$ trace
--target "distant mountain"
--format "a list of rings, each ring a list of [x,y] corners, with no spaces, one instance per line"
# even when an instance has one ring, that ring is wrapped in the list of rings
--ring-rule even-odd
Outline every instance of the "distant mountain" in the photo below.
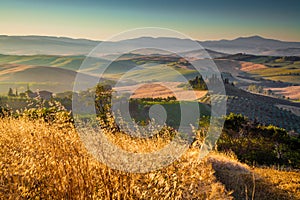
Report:
[[[242,37],[232,40],[206,41],[198,41],[202,48],[195,48],[195,42],[189,39],[185,39],[162,37],[155,38],[151,37],[143,37],[119,41],[105,43],[105,48],[101,55],[107,55],[119,52],[125,52],[129,50],[139,49],[140,46],[148,47],[153,50],[135,50],[135,54],[139,52],[149,54],[168,54],[176,52],[185,52],[190,51],[189,55],[195,55],[199,58],[203,58],[205,53],[199,51],[206,49],[211,57],[217,57],[216,54],[229,54],[244,53],[258,55],[289,56],[300,56],[300,42],[288,42],[265,38],[258,36],[252,36],[250,37]],[[34,36],[12,36],[0,35],[0,54],[29,55],[43,54],[46,55],[86,55],[98,45],[102,42],[84,39],[74,39],[62,37]],[[161,51],[161,47],[171,47],[172,52]]]
[[[36,36],[12,36],[0,35],[0,54],[30,55],[42,54],[53,55],[85,55],[91,51],[95,46],[99,44],[99,42],[90,40],[82,39],[75,39],[63,37]]]
[[[200,51],[202,55],[198,58],[208,57],[202,51],[206,50],[209,51],[208,53],[213,55],[217,53],[232,54],[240,53],[244,53],[258,55],[286,56],[290,52],[292,56],[298,55],[298,49],[300,49],[300,42],[288,42],[277,40],[264,38],[259,36],[253,36],[249,37],[240,37],[233,40],[206,41],[197,41],[202,47],[202,49],[191,49],[190,52],[198,51],[198,57]],[[133,48],[136,46],[145,46],[172,47],[176,52],[181,51],[185,52],[184,49],[193,48],[196,44],[191,40],[187,39],[183,39],[162,37],[157,38],[147,37],[142,37],[116,42],[111,45],[117,47],[121,49],[129,46]],[[284,49],[288,49],[290,51],[285,51]],[[213,57],[218,57],[216,56],[210,56]]]
[[[285,56],[288,53],[281,50],[284,49],[291,49],[296,48],[296,49],[300,48],[300,42],[286,42],[272,39],[268,39],[258,36],[253,36],[249,37],[242,37],[232,40],[207,41],[201,42],[200,42],[203,47],[216,51],[228,53],[230,54],[243,53],[259,55]],[[296,54],[292,51],[290,56],[294,56]]]

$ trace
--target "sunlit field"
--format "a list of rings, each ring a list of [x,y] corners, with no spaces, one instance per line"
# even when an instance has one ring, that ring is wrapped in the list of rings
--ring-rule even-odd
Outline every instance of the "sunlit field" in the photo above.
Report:
[[[235,198],[242,199],[255,197],[254,199],[296,199],[300,198],[300,177],[298,172],[279,171],[272,168],[253,168],[239,162],[234,154],[211,153],[208,157],[199,160],[200,142],[195,141],[186,153],[177,161],[163,169],[147,173],[131,173],[114,170],[94,159],[85,149],[72,123],[61,122],[65,120],[62,116],[61,121],[47,123],[42,119],[31,119],[27,117],[5,117],[0,119],[0,167],[0,191],[1,199],[150,199],[231,199]],[[155,138],[156,147],[149,147],[150,142],[144,142],[140,138],[133,144],[131,138],[120,133],[110,137],[115,137],[114,142],[118,145],[118,137],[121,146],[127,143],[132,144],[132,148],[142,151],[150,151],[167,143],[164,138]],[[130,150],[130,145],[125,147]]]

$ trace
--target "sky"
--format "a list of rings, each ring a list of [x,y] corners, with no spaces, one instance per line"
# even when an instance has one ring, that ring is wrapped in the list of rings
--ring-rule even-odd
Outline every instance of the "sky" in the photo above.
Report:
[[[273,0],[204,0],[188,0],[184,1],[170,0],[133,0],[129,1],[119,0],[87,0],[83,1],[75,0],[0,0],[0,35],[34,35],[57,36],[98,40],[105,40],[110,37],[119,33],[130,29],[146,27],[158,27],[172,29],[180,32],[194,39],[202,41],[207,40],[232,39],[243,36],[243,37],[257,35],[268,38],[278,39],[288,41],[300,41],[300,0],[294,0],[277,1]]]

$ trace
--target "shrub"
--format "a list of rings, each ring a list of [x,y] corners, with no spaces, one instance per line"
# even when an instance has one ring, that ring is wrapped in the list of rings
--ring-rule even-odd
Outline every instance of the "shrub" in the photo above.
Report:
[[[250,121],[242,115],[238,115],[231,113],[226,119],[223,132],[217,143],[218,150],[227,152],[228,151],[233,151],[240,160],[249,164],[273,165],[292,166],[290,167],[300,168],[300,140],[287,134],[286,130],[272,125],[266,126],[260,125]]]

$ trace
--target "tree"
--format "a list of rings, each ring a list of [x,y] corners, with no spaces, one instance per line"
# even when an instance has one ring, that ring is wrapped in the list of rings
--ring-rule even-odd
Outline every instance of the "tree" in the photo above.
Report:
[[[272,165],[277,164],[299,168],[300,164],[299,160],[300,156],[300,139],[289,135],[286,130],[272,125],[267,126],[258,124],[249,120],[241,114],[234,114],[232,113],[226,117],[223,131],[218,141],[217,146],[219,151],[226,151],[224,152],[232,151],[236,154],[239,160],[251,164],[254,162],[263,165]]]
[[[27,95],[33,93],[31,89],[30,91],[29,83],[27,86],[27,90],[25,92]]]
[[[25,98],[26,97],[26,93],[21,93],[18,95],[22,98]]]
[[[224,84],[229,84],[229,79],[227,78],[224,79]]]
[[[256,84],[252,84],[248,86],[247,90],[251,92],[259,93],[263,93],[264,90],[262,86],[254,85]]]
[[[195,79],[189,80],[189,83],[193,89],[198,90],[207,90],[207,86],[201,75],[200,76],[196,76]]]
[[[15,96],[15,94],[13,92],[12,88],[10,88],[9,87],[8,96]]]
[[[102,84],[98,84],[96,87],[95,92],[95,101],[96,111],[99,116],[105,118],[107,112],[110,112],[111,106],[112,91],[112,87],[109,85]]]

